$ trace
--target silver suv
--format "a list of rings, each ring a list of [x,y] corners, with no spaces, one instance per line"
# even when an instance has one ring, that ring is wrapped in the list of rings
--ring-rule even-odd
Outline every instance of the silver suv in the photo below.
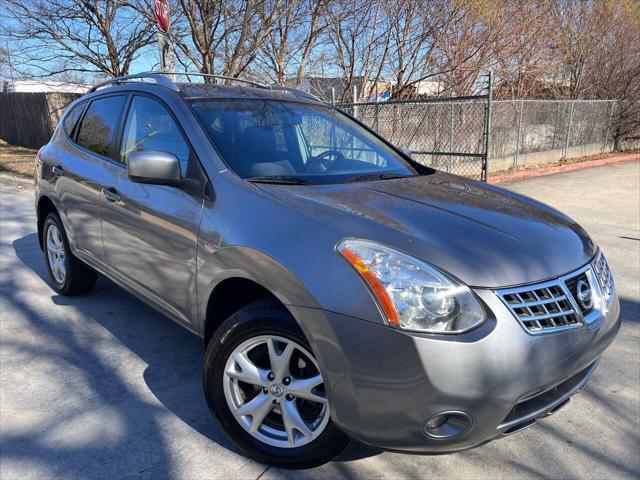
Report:
[[[584,230],[567,216],[543,204],[499,188],[427,168],[349,116],[300,91],[251,84],[175,83],[163,75],[148,73],[102,83],[70,105],[52,139],[37,155],[36,198],[39,237],[54,291],[67,296],[91,291],[99,272],[204,339],[203,388],[210,410],[231,439],[257,459],[291,469],[318,465],[336,456],[352,438],[386,450],[452,453],[520,430],[563,407],[588,381],[601,355],[619,330],[619,305],[608,263]]]

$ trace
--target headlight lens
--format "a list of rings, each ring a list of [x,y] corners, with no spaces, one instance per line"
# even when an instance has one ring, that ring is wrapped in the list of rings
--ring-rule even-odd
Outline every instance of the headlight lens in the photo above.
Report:
[[[372,241],[353,239],[346,239],[338,244],[337,249],[354,267],[372,290],[387,318],[388,323],[393,326],[408,330],[436,333],[461,333],[477,326],[485,320],[484,309],[468,287],[455,281],[425,262]]]

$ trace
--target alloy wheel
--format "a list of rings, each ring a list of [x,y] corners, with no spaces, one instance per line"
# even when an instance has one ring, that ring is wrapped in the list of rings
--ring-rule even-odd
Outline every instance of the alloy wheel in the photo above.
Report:
[[[294,448],[313,442],[323,431],[331,418],[323,380],[316,361],[307,349],[290,339],[273,335],[261,335],[242,342],[231,354],[226,363],[223,377],[225,398],[234,417],[247,432],[264,443],[281,448]]]
[[[66,277],[65,250],[63,240],[59,229],[54,225],[49,225],[47,231],[46,240],[47,256],[50,269],[56,282],[61,285],[64,284]]]

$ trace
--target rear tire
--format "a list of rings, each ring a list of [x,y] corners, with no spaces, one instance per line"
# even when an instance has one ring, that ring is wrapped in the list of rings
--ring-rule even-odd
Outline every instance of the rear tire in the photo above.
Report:
[[[43,238],[42,240],[45,260],[52,287],[58,294],[66,296],[78,295],[88,292],[94,288],[97,278],[97,273],[92,269],[74,256],[71,251],[64,227],[57,213],[50,212],[45,219],[42,232]]]
[[[309,344],[295,321],[287,311],[275,301],[260,300],[241,309],[226,320],[213,336],[206,349],[203,368],[203,386],[206,399],[211,412],[234,443],[262,462],[275,466],[294,469],[315,467],[331,460],[349,444],[349,438],[332,423],[323,380]]]

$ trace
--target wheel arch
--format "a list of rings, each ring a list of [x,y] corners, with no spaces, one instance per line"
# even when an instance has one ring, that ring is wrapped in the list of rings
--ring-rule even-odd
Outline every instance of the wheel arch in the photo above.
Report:
[[[219,250],[198,267],[198,282],[200,289],[206,293],[199,301],[200,330],[206,347],[209,340],[218,327],[231,315],[243,307],[259,299],[270,298],[277,302],[292,315],[308,338],[308,331],[303,321],[290,306],[305,306],[319,308],[317,301],[297,277],[287,268],[271,256],[248,247],[226,247]],[[205,273],[213,270],[213,263],[217,265],[218,276],[209,276]],[[231,265],[241,266],[241,268],[224,268]],[[211,261],[211,269],[207,264]]]
[[[53,212],[59,215],[58,209],[56,207],[53,201],[47,195],[42,195],[39,199],[37,205],[37,224],[38,240],[41,251],[44,249],[43,240],[43,229],[44,221],[49,213]]]

